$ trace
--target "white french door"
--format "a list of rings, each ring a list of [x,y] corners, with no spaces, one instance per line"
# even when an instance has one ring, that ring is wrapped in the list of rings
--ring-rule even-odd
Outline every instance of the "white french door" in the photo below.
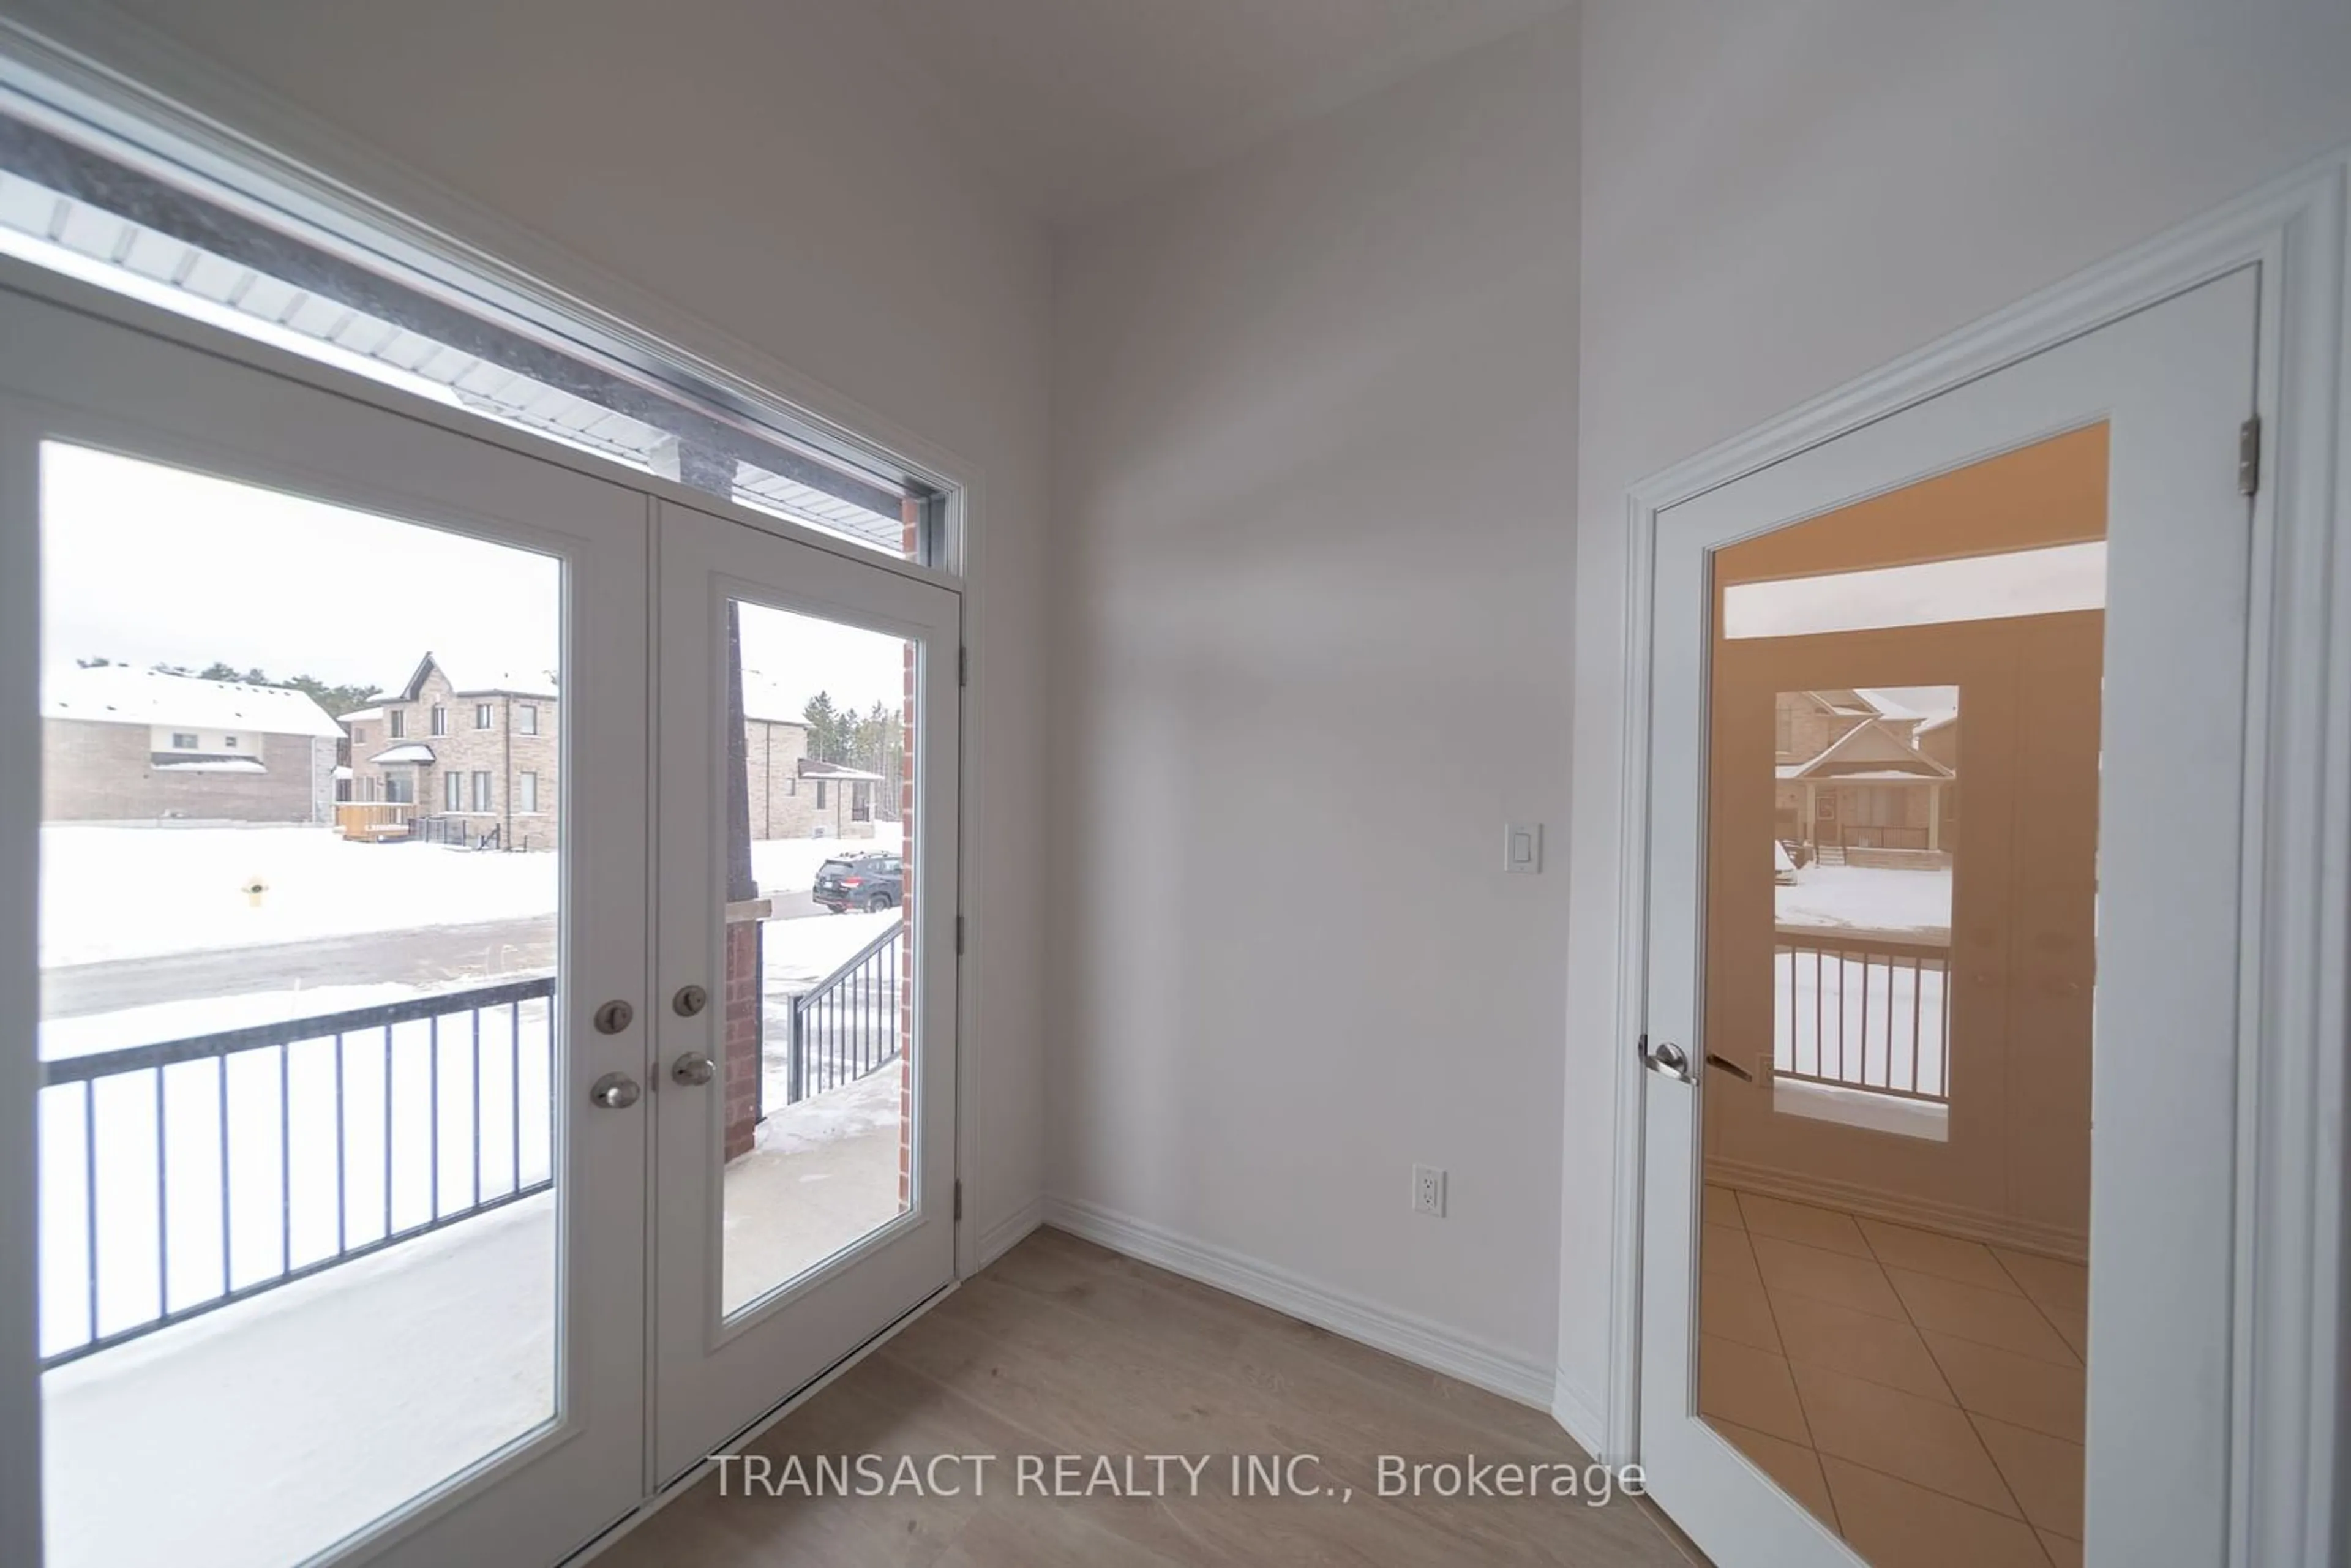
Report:
[[[1658,517],[1654,571],[1640,1396],[1640,1455],[1658,1502],[1724,1567],[1948,1561],[1982,1563],[2220,1562],[2230,1503],[2241,913],[2250,538],[2238,470],[2240,426],[2252,410],[2258,277],[2248,267],[1669,509]]]
[[[11,589],[5,662],[5,748],[39,767],[10,774],[5,817],[20,874],[5,890],[11,941],[39,951],[40,985],[6,989],[11,1219],[40,1366],[10,1368],[12,1445],[39,1432],[43,1508],[7,1511],[42,1531],[42,1557],[12,1539],[14,1562],[287,1563],[350,1552],[414,1563],[552,1562],[631,1507],[642,1481],[645,1113],[591,1105],[591,1084],[640,1074],[646,1051],[646,499],[636,493],[246,363],[246,346],[189,329],[194,347],[12,288],[0,291],[0,538]],[[465,685],[529,689],[551,721],[531,744],[555,848],[507,855],[411,841],[441,786],[361,800],[354,779],[472,772],[503,798],[514,779],[434,721],[427,654]],[[311,695],[238,678],[237,672],[381,692],[341,728]]]
[[[870,568],[694,509],[664,502],[660,516],[658,883],[659,976],[655,1473],[665,1484],[951,1280],[954,1274],[955,987],[958,598],[946,589]]]
[[[0,1194],[0,1557],[30,1563],[555,1563],[954,1279],[959,596],[933,580],[665,499],[420,399],[16,265],[0,267],[0,1101],[13,1116]]]

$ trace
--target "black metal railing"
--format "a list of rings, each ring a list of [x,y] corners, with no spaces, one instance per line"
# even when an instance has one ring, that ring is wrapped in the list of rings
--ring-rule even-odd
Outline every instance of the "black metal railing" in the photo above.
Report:
[[[1782,925],[1775,938],[1774,1075],[1940,1103],[1950,1097],[1950,1000],[1949,944]]]
[[[42,1365],[57,1366],[525,1198],[553,1185],[553,976],[41,1062]]]
[[[906,927],[902,918],[807,991],[791,998],[788,1104],[864,1077],[897,1059],[902,1048],[902,939]]]

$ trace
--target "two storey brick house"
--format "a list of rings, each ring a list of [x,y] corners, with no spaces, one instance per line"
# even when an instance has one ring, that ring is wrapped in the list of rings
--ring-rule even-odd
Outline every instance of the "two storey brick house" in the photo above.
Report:
[[[369,707],[340,716],[350,738],[351,797],[355,801],[403,803],[415,808],[416,833],[486,847],[537,851],[555,848],[559,839],[560,706],[551,674],[504,673],[460,681],[428,651],[405,685]]]

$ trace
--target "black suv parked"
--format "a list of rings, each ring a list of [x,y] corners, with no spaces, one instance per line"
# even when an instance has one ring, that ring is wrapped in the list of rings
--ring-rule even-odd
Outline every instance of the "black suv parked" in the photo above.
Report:
[[[903,900],[903,862],[901,856],[882,852],[830,858],[818,870],[811,893],[812,900],[837,915],[852,908],[872,911],[897,906]]]

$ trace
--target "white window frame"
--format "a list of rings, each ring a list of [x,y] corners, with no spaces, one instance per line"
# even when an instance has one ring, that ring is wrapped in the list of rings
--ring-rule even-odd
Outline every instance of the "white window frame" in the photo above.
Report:
[[[463,813],[465,793],[463,775],[455,768],[443,774],[443,808],[445,812],[457,815]]]
[[[517,815],[541,815],[538,800],[538,775],[536,770],[525,769],[518,772],[516,791],[516,811]]]
[[[436,704],[432,706],[430,712],[429,729],[431,737],[445,737],[449,733],[448,711],[445,706]]]
[[[516,704],[515,732],[521,735],[535,736],[539,735],[539,706],[535,703]]]
[[[494,729],[494,704],[477,701],[475,705],[475,730],[478,732],[488,731]]]

